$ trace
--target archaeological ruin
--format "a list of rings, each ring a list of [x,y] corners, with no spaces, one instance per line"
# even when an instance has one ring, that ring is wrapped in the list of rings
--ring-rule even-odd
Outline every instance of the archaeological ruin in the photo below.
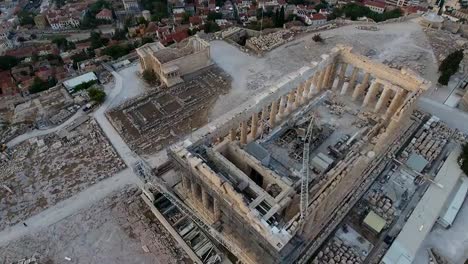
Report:
[[[397,70],[371,60],[364,56],[353,53],[351,47],[337,46],[328,54],[323,54],[321,62],[313,62],[283,77],[272,87],[193,133],[188,138],[171,146],[168,152],[182,180],[168,186],[173,193],[216,235],[216,240],[243,263],[305,263],[324,241],[353,205],[365,192],[379,170],[384,169],[380,165],[384,159],[393,157],[400,143],[409,136],[414,121],[412,115],[416,100],[431,84],[408,69]],[[155,199],[150,187],[144,189],[150,199]]]
[[[141,47],[136,49],[138,55],[140,59],[141,70],[151,70],[155,72],[163,83],[168,87],[178,84],[183,82],[182,76],[198,71],[213,64],[210,57],[210,52],[209,43],[195,36],[175,44],[170,47],[164,47],[164,45],[159,42],[150,43],[146,44]]]

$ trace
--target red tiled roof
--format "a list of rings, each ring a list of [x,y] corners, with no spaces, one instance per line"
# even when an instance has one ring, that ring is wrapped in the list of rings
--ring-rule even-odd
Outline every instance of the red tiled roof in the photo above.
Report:
[[[106,9],[102,9],[97,15],[96,13],[96,18],[107,18],[112,19],[112,11],[108,9],[104,8]]]
[[[202,23],[202,18],[199,16],[192,16],[189,18],[189,22],[192,24],[197,25]]]
[[[328,18],[322,14],[318,13],[316,14],[312,14],[310,17],[311,20],[325,20]]]
[[[374,1],[366,1],[365,0],[364,5],[368,6],[366,5],[373,6],[379,8],[385,8],[385,6],[386,6],[384,2]]]

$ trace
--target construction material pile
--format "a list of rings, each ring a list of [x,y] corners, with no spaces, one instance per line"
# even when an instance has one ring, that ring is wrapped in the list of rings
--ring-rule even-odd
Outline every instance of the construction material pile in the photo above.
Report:
[[[369,203],[371,207],[375,212],[377,214],[383,218],[387,221],[387,225],[390,224],[393,220],[395,216],[396,208],[395,208],[392,200],[381,193],[376,191],[377,190],[373,190],[370,194],[368,198]]]
[[[363,262],[365,258],[359,256],[357,251],[353,248],[346,245],[338,238],[334,238],[332,242],[323,249],[319,251],[316,257],[312,262],[314,264],[323,264],[327,263],[332,264],[358,264]]]
[[[429,163],[436,159],[454,132],[453,130],[449,128],[446,124],[440,121],[439,118],[433,116],[426,123],[422,129],[418,131],[414,137],[411,142],[402,154],[403,159],[407,159],[412,152],[419,154],[425,158]]]
[[[246,45],[252,46],[256,49],[260,50],[261,51],[268,51],[281,45],[287,41],[293,40],[293,36],[289,30],[282,30],[276,32],[264,35],[260,35],[259,37],[253,37],[247,40],[247,44]]]

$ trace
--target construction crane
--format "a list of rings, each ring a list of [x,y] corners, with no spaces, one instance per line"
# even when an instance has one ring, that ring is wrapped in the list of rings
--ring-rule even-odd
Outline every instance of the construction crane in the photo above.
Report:
[[[309,201],[308,196],[309,188],[308,188],[310,169],[309,171],[310,149],[310,145],[314,132],[314,128],[317,128],[316,119],[313,115],[309,123],[304,140],[303,157],[303,161],[301,175],[301,183],[300,206],[300,222],[304,224],[304,220],[307,216],[307,210]]]

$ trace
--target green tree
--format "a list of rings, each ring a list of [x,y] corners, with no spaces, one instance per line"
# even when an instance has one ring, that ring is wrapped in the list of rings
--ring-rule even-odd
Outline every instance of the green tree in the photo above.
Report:
[[[450,77],[458,71],[460,62],[463,60],[463,51],[462,49],[454,52],[448,55],[442,62],[439,67],[439,71],[441,74],[438,80],[439,83],[443,85],[447,85],[449,81]]]
[[[220,28],[217,23],[216,23],[212,21],[209,21],[205,24],[204,29],[205,33],[212,33],[220,30]]]
[[[106,97],[106,93],[102,90],[97,88],[92,87],[88,89],[87,88],[87,92],[91,100],[96,101],[94,102],[100,103],[104,102]]]
[[[22,10],[24,11],[19,12],[18,15],[17,14],[21,26],[28,25],[35,25],[34,18],[34,14],[30,12],[26,11]]]
[[[186,13],[184,13],[182,17],[182,22],[180,23],[184,24],[188,24],[189,22],[190,14]]]
[[[126,38],[126,31],[122,29],[116,29],[114,34],[112,38],[114,40],[125,40]]]
[[[458,159],[460,167],[465,174],[468,175],[468,144],[464,144],[462,148],[462,151],[459,156]]]
[[[0,69],[3,70],[11,70],[11,68],[15,67],[20,61],[20,60],[13,56],[5,55],[4,56],[0,56]]]
[[[222,19],[222,14],[217,12],[210,11],[207,16],[207,20],[211,21],[215,21],[217,19]]]
[[[71,50],[75,48],[75,44],[73,42],[69,42],[66,38],[62,37],[57,37],[52,40],[52,43],[56,44],[60,50],[65,51]]]
[[[158,77],[154,71],[150,69],[145,69],[142,74],[143,79],[149,84],[154,85],[158,84],[159,80]]]
[[[102,54],[105,55],[111,56],[114,59],[124,56],[131,52],[134,48],[132,45],[128,45],[122,46],[118,45],[114,45],[106,48],[102,50]]]
[[[56,85],[57,82],[55,78],[49,78],[49,80],[48,81],[44,81],[37,77],[36,76],[33,80],[33,82],[29,89],[29,92],[32,94],[40,92],[47,90],[52,87]]]

